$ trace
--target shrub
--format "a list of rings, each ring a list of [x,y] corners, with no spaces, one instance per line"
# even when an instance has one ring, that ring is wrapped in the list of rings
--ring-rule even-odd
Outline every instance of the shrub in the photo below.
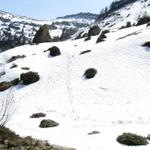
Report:
[[[20,136],[15,134],[17,133],[13,132],[7,128],[2,126],[0,126],[0,149],[3,150],[76,150],[72,148],[63,147],[55,145],[51,145],[45,141],[38,140],[34,139],[33,138],[29,136],[24,138],[18,137]]]
[[[46,120],[42,120],[39,126],[40,128],[44,128],[55,127],[59,125],[60,124],[52,120],[48,119]]]
[[[84,77],[87,79],[95,78],[93,77],[97,74],[97,70],[93,68],[90,68],[86,70],[84,74]]]
[[[148,47],[150,48],[150,41],[146,42],[141,46]]]
[[[40,77],[37,72],[35,72],[29,71],[31,72],[23,73],[20,75],[20,79],[23,83],[24,85],[28,85],[36,82],[39,81]]]
[[[91,27],[88,32],[88,37],[93,36],[95,36],[99,34],[101,30],[98,25],[95,25]]]
[[[82,51],[79,55],[85,54],[91,52],[91,50],[84,50],[86,51]]]
[[[147,138],[142,137],[142,136],[130,133],[123,133],[122,135],[118,136],[116,140],[121,144],[122,144],[130,146],[136,146],[143,145],[147,145],[148,143],[146,139]]]
[[[96,43],[100,43],[100,42],[104,41],[105,37],[106,39],[107,37],[103,31],[97,39]]]
[[[49,29],[47,25],[42,25],[44,26],[40,27],[41,28],[37,31],[33,40],[33,43],[40,43],[47,42],[51,42],[52,40],[49,33]]]
[[[39,118],[47,116],[46,115],[46,114],[39,112],[41,113],[35,113],[30,116],[30,118]]]
[[[50,56],[56,57],[55,56],[61,55],[60,49],[58,47],[54,46],[48,49],[50,52]]]
[[[22,59],[26,57],[25,55],[18,55],[16,56],[12,56],[7,62],[9,63],[14,61],[18,59]]]

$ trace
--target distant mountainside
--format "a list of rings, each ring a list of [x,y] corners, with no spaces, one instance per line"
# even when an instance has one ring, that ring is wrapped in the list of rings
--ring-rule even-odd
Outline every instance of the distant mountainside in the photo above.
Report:
[[[88,12],[86,13],[81,13],[83,12],[75,14],[69,15],[68,15],[61,17],[56,18],[59,19],[82,19],[93,20],[91,19],[95,20],[96,19],[98,15],[97,14],[93,14]]]
[[[119,0],[111,3],[110,8],[107,8],[107,7],[104,9],[102,11],[98,16],[96,22],[98,24],[103,28],[106,29],[117,29],[125,27],[130,24],[131,25],[136,25],[139,20],[144,17],[150,17],[150,0]]]
[[[47,24],[50,30],[50,33],[52,37],[59,36],[62,34],[62,30],[65,29],[70,29],[72,32],[72,34],[76,32],[78,29],[79,28],[86,27],[90,24],[95,21],[96,16],[95,14],[85,13],[81,13],[76,15],[72,15],[72,17],[71,18],[67,17],[61,17],[51,21],[39,20],[34,19],[22,16],[15,15],[7,12],[1,11],[0,12],[0,47],[1,51],[14,47],[18,45],[23,45],[23,44],[32,42],[34,36],[39,27],[45,24]]]

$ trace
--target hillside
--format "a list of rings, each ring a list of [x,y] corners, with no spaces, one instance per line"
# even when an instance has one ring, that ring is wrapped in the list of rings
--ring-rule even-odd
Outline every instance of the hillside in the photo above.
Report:
[[[105,29],[114,30],[122,28],[128,25],[126,24],[129,23],[132,25],[136,25],[139,19],[144,17],[145,16],[150,16],[150,1],[148,0],[119,0],[121,1],[116,1],[112,2],[109,9],[103,10],[101,13],[98,17],[96,21],[96,23],[100,25],[101,27]]]
[[[72,18],[61,17],[61,19],[55,19],[50,21],[42,20],[38,20],[22,16],[15,15],[7,12],[1,11],[0,12],[0,50],[2,50],[3,51],[16,46],[21,45],[28,43],[31,43],[36,32],[42,25],[47,24],[49,28],[51,36],[54,37],[60,36],[62,34],[62,30],[65,29],[70,29],[74,34],[79,28],[86,27],[90,24],[95,20],[96,15],[88,13],[84,13],[73,15],[72,14]],[[78,16],[78,18],[75,18],[75,16]]]
[[[20,73],[31,71],[38,72],[41,79],[37,82],[29,85],[25,85],[21,82],[10,90],[0,92],[0,98],[4,99],[9,99],[9,96],[13,96],[13,102],[11,108],[16,109],[9,122],[5,125],[22,136],[32,136],[39,139],[46,140],[53,144],[76,148],[78,150],[109,150],[107,149],[124,150],[131,149],[148,150],[150,145],[135,147],[134,146],[130,147],[119,144],[116,140],[117,136],[125,132],[130,132],[145,136],[145,137],[149,134],[150,126],[149,127],[150,119],[149,115],[150,95],[149,91],[150,89],[150,71],[149,67],[150,63],[150,58],[149,47],[143,47],[142,45],[150,39],[150,27],[145,24],[143,25],[111,32],[106,34],[107,38],[102,42],[95,44],[98,36],[94,36],[88,41],[84,41],[84,39],[64,41],[64,42],[45,43],[37,45],[27,45],[15,48],[0,54],[1,63],[4,63],[4,69],[5,73],[1,76],[0,81],[11,81],[17,78],[20,78]],[[56,127],[43,129],[38,126],[43,118],[34,119],[30,117],[32,114],[42,112],[46,114],[46,119],[52,119],[60,124]],[[98,71],[96,75],[93,79],[86,79],[84,75],[85,70],[89,68],[94,68]],[[53,46],[56,46],[60,49],[61,55],[54,57],[50,56],[50,51],[45,51]],[[12,56],[16,56],[18,55],[22,56],[25,55],[25,57],[8,62]],[[87,53],[81,54],[80,53],[88,50],[92,50]],[[15,68],[11,68],[14,64],[18,65]]]

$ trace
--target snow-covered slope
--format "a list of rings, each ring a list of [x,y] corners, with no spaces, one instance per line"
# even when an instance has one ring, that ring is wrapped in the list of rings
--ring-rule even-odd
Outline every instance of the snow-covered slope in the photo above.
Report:
[[[30,135],[36,138],[47,140],[52,144],[56,144],[73,147],[79,150],[109,150],[107,149],[124,150],[131,149],[146,150],[150,149],[150,145],[137,147],[130,147],[121,145],[116,142],[116,137],[124,132],[131,132],[146,136],[149,134],[150,128],[150,114],[149,110],[150,104],[150,57],[149,48],[142,47],[142,44],[150,40],[150,27],[146,27],[146,25],[135,27],[133,27],[108,33],[107,36],[106,41],[96,44],[97,35],[90,40],[86,42],[82,39],[80,40],[51,43],[45,43],[37,45],[27,45],[9,50],[0,54],[0,59],[5,65],[5,75],[1,76],[0,81],[9,81],[19,77],[22,72],[28,72],[21,69],[21,67],[30,67],[30,70],[38,72],[40,76],[40,81],[24,87],[21,83],[13,88],[11,91],[0,92],[0,97],[4,98],[8,93],[13,95],[15,102],[13,105],[16,110],[10,121],[8,122],[7,126],[22,136]],[[43,112],[47,114],[46,118],[57,121],[60,125],[54,128],[41,129],[39,126],[41,119],[31,119],[30,117],[32,113]],[[98,72],[94,79],[85,80],[83,76],[85,70],[92,67],[98,70]],[[48,52],[42,52],[55,45],[60,48],[62,55],[55,57],[50,57]],[[5,63],[9,58],[18,55],[26,55],[25,59],[19,59],[11,63]],[[99,131],[99,134],[89,135],[87,134],[93,131]],[[79,53],[86,50],[91,50],[91,52],[81,55]],[[17,64],[18,68],[10,69],[13,63]]]
[[[150,0],[132,0],[134,1],[127,0],[123,0],[120,2],[124,1],[125,4],[120,6],[118,10],[117,7],[117,3],[116,5],[116,9],[109,10],[105,13],[101,15],[99,15],[99,19],[97,19],[97,23],[100,24],[101,27],[105,29],[117,29],[127,25],[127,22],[130,22],[131,24],[132,25],[137,24],[137,21],[144,16],[150,16]]]
[[[39,20],[33,19],[26,17],[14,15],[13,14],[1,11],[0,12],[0,48],[4,49],[8,49],[7,46],[8,45],[12,46],[19,45],[27,43],[29,43],[32,41],[35,34],[39,27],[45,24],[47,24],[49,27],[51,36],[60,36],[62,32],[62,29],[75,29],[77,30],[79,28],[86,27],[93,22],[94,22],[94,16],[93,14],[87,13],[83,13],[76,15],[72,15],[74,16],[78,16],[78,18],[74,17],[71,18],[61,17],[61,19],[57,19],[49,21],[43,20]],[[93,16],[93,17],[89,17],[92,16]]]

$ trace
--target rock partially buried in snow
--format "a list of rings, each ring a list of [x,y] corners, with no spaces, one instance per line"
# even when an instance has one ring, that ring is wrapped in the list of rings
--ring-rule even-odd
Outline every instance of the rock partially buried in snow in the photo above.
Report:
[[[103,42],[106,37],[107,39],[107,37],[103,31],[97,39],[96,43],[98,43]]]
[[[150,41],[146,42],[141,46],[148,47],[150,48]]]
[[[87,134],[89,135],[100,134],[100,132],[98,131],[93,131],[89,133]]]
[[[28,85],[36,82],[39,81],[40,77],[37,72],[35,72],[29,71],[31,72],[23,73],[20,75],[20,79],[23,83],[24,85]]]
[[[9,63],[14,61],[18,59],[23,59],[27,56],[23,55],[18,55],[16,56],[12,56],[7,62]]]
[[[50,50],[50,56],[54,57],[57,56],[61,55],[60,49],[58,47],[54,46],[48,49],[49,52]]]
[[[30,118],[39,118],[47,116],[46,115],[46,114],[39,112],[41,113],[35,113],[30,116]]]
[[[121,144],[123,144],[129,146],[134,146],[147,145],[148,143],[145,137],[131,133],[123,133],[122,135],[118,136],[116,140]]]
[[[97,73],[97,70],[93,68],[90,68],[86,70],[84,74],[84,76],[87,80],[88,79],[94,78]]]
[[[18,83],[19,85],[20,80],[17,78],[13,80],[8,82],[5,81],[0,83],[0,92],[4,91],[12,87],[13,86],[17,85]]]
[[[48,119],[43,119],[45,120],[42,120],[39,126],[41,128],[46,128],[55,127],[59,125],[60,124],[52,120]]]

